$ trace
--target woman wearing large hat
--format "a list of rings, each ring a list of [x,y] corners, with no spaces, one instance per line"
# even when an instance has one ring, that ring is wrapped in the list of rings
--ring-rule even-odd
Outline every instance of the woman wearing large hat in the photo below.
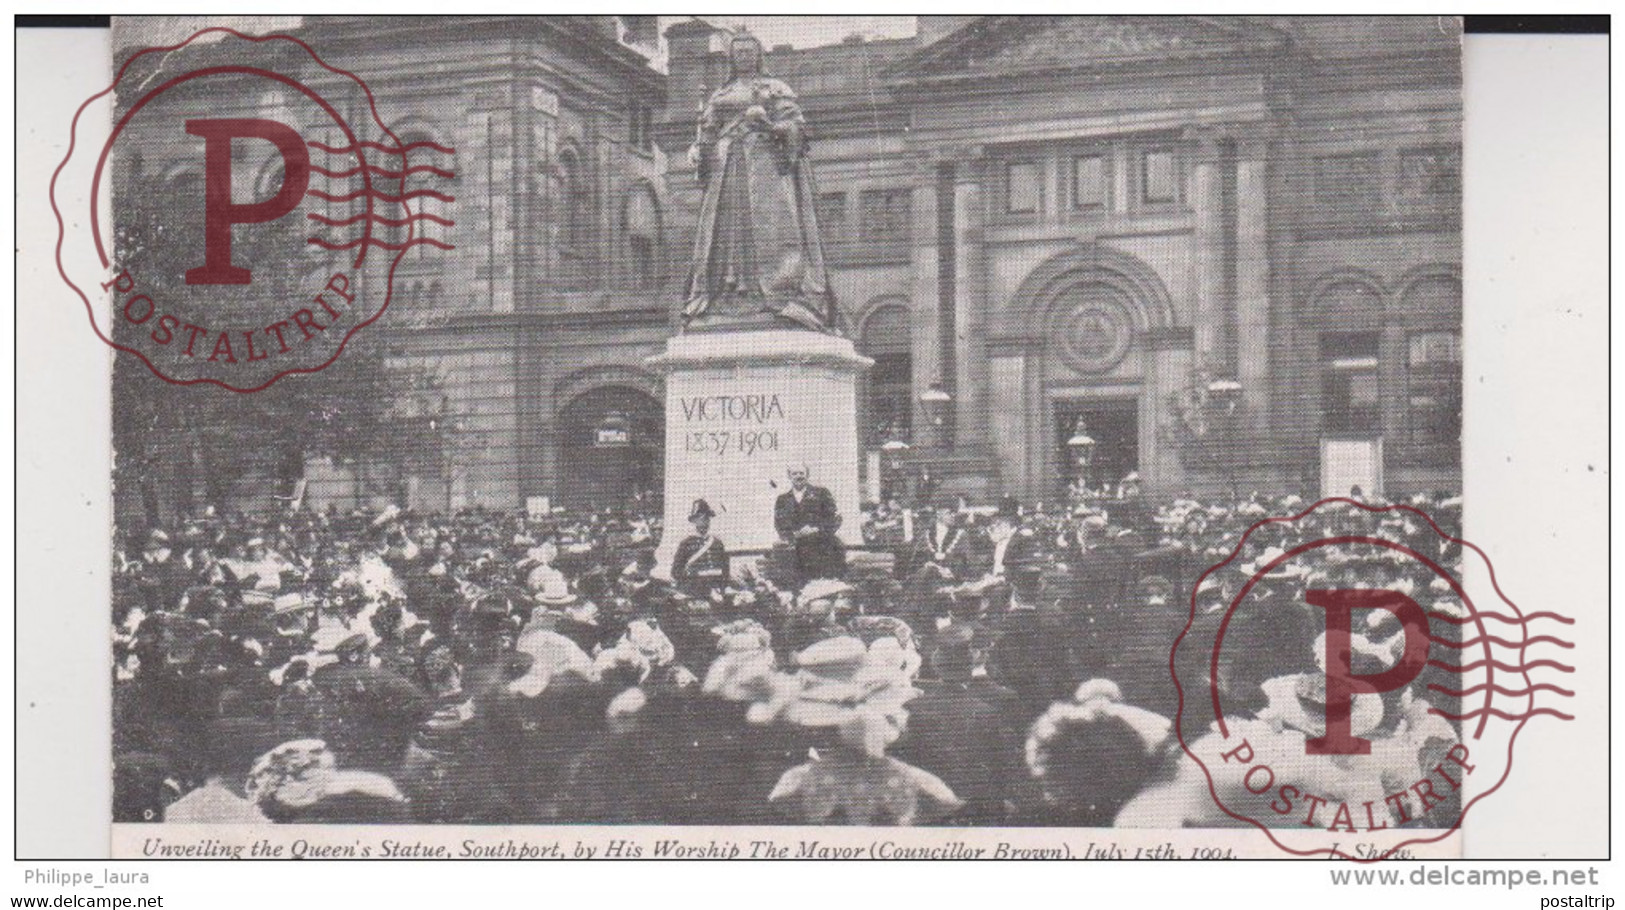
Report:
[[[919,662],[893,635],[885,635],[866,645],[863,639],[847,635],[827,639],[800,651],[795,657],[797,673],[782,679],[756,714],[766,714],[821,735],[809,761],[784,772],[768,797],[788,821],[807,824],[914,825],[939,823],[963,805],[950,787],[934,774],[886,755],[886,749],[900,737],[908,718],[906,703],[920,694],[911,677]]]

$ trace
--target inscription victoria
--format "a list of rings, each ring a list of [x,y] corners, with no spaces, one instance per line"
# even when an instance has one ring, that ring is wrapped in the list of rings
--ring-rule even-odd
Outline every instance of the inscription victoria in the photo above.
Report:
[[[686,397],[679,399],[686,423],[717,423],[726,422],[763,423],[786,416],[778,394],[748,394]],[[719,456],[731,451],[750,456],[760,452],[773,452],[779,450],[779,435],[777,430],[703,430],[684,433],[684,451],[713,453]]]

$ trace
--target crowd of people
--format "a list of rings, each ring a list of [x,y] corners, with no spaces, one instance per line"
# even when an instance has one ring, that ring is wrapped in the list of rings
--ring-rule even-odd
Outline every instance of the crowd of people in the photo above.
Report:
[[[1131,476],[1112,494],[1046,511],[1007,500],[979,507],[959,499],[866,506],[860,547],[827,562],[829,577],[806,577],[792,541],[759,559],[730,559],[709,533],[710,506],[694,504],[694,530],[668,572],[655,558],[662,529],[653,507],[524,513],[294,510],[267,518],[206,510],[165,527],[141,528],[116,548],[114,610],[115,820],[187,822],[1120,825],[1227,824],[1174,734],[1180,699],[1168,666],[1176,637],[1201,642],[1249,578],[1256,583],[1231,621],[1215,680],[1199,647],[1182,647],[1175,657],[1188,705],[1192,685],[1220,689],[1225,710],[1285,744],[1324,733],[1323,622],[1302,599],[1305,587],[1333,585],[1403,589],[1432,611],[1460,611],[1448,586],[1388,551],[1326,550],[1273,566],[1304,539],[1359,531],[1403,541],[1450,566],[1458,554],[1415,513],[1325,506],[1298,522],[1255,523],[1306,509],[1301,498],[1252,496],[1224,504],[1148,501]],[[1324,791],[1370,792],[1412,777],[1458,740],[1454,728],[1431,711],[1426,676],[1398,691],[1356,700],[1357,732],[1382,744],[1363,764],[1305,759],[1296,772]],[[1395,662],[1404,634],[1378,610],[1352,636],[1361,673]],[[1458,537],[1460,499],[1420,495],[1412,503]],[[1392,823],[1437,824],[1456,808],[1448,802]]]

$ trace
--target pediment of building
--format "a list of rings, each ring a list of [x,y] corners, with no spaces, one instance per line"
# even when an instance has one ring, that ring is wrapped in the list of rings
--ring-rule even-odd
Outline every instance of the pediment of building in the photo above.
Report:
[[[892,65],[888,75],[897,83],[948,81],[1025,76],[1049,73],[1157,65],[1179,61],[1251,56],[1284,51],[1289,38],[1279,30],[1235,17],[1151,16],[986,16]]]

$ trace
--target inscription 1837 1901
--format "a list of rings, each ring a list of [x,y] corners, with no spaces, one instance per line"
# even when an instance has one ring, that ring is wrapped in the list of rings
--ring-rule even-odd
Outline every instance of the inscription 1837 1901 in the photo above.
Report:
[[[779,434],[777,430],[760,429],[754,426],[785,418],[785,412],[778,394],[746,394],[740,395],[693,396],[678,399],[686,424],[744,424],[738,428],[689,431],[684,434],[684,451],[713,453],[720,456],[731,451],[746,456],[779,450]]]

